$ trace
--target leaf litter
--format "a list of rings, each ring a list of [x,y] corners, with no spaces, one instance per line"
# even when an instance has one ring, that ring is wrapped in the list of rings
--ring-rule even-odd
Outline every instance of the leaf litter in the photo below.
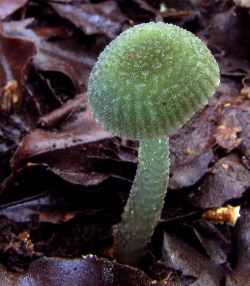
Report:
[[[243,79],[250,75],[248,26],[250,20],[247,5],[239,1],[168,1],[164,11],[157,1],[97,1],[80,3],[69,1],[15,1],[10,7],[4,1],[0,6],[2,13],[1,48],[4,52],[0,56],[1,99],[0,132],[1,140],[1,171],[0,216],[1,224],[0,241],[1,277],[6,280],[6,285],[21,285],[29,278],[32,286],[41,283],[50,284],[52,276],[59,281],[75,281],[75,285],[166,285],[238,285],[247,285],[249,264],[248,252],[249,244],[249,194],[250,178],[249,97]],[[196,33],[208,46],[217,58],[221,69],[221,83],[216,94],[209,103],[184,126],[170,137],[171,161],[171,171],[166,201],[160,222],[149,246],[149,254],[144,271],[93,256],[80,257],[91,253],[109,259],[113,258],[112,226],[118,222],[136,171],[138,143],[114,137],[96,124],[88,108],[86,94],[88,75],[100,52],[110,40],[131,25],[152,20],[162,20],[180,25]],[[201,217],[204,211],[229,205],[240,206],[240,215],[234,227],[226,225],[216,225],[207,218]],[[44,274],[43,267],[51,270],[51,275]],[[64,275],[69,268],[75,270]]]

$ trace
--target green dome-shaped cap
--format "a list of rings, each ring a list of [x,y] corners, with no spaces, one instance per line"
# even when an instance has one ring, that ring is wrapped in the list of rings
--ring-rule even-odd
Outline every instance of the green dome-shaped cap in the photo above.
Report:
[[[203,42],[191,33],[174,25],[161,23],[153,23],[141,24],[127,30],[110,43],[100,55],[91,73],[89,81],[88,94],[91,110],[97,121],[110,132],[121,137],[132,139],[148,139],[160,137],[178,129],[197,111],[203,106],[214,93],[219,83],[219,68],[212,54]]]

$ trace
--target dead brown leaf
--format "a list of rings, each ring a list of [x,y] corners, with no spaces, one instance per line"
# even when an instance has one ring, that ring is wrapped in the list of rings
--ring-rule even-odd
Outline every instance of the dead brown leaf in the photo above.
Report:
[[[40,37],[30,29],[26,27],[32,23],[34,19],[27,19],[22,21],[12,21],[4,23],[3,27],[6,34],[10,37],[22,37],[36,44],[39,49],[39,51],[33,59],[33,63],[38,71],[54,71],[63,73],[69,77],[75,88],[77,93],[84,92],[87,88],[88,79],[91,69],[95,62],[98,55],[89,50],[87,51],[78,43],[72,39],[68,40],[61,40],[50,42]]]
[[[233,0],[236,4],[237,5],[241,7],[248,8],[250,8],[250,1],[248,0]]]
[[[223,206],[227,201],[237,198],[240,198],[245,191],[249,188],[250,177],[250,173],[248,169],[243,165],[240,157],[236,153],[232,153],[227,156],[223,158],[218,161],[204,178],[197,190],[190,193],[189,196],[192,202],[193,203],[205,209]]]
[[[205,38],[209,38],[209,42],[217,45],[226,52],[225,56],[228,58],[232,57],[237,59],[242,58],[246,59],[248,52],[248,47],[246,39],[249,37],[249,31],[245,29],[249,24],[250,20],[248,16],[248,12],[246,8],[245,10],[240,9],[236,9],[233,6],[232,8],[224,12],[216,14],[215,16],[206,28],[204,34]],[[241,52],[239,54],[239,48]]]
[[[167,284],[155,281],[154,281],[143,271],[125,265],[121,265],[116,262],[113,262],[91,255],[76,259],[46,258],[39,259],[31,263],[29,269],[23,274],[11,273],[2,266],[0,270],[0,277],[1,281],[6,281],[4,286],[26,286],[28,283],[32,285],[53,285],[57,284],[64,285],[105,285],[134,286],[148,286],[153,285],[157,286],[164,285],[177,285],[175,284]]]
[[[1,19],[5,19],[5,18],[13,13],[17,10],[25,6],[25,4],[29,1],[27,0],[11,0],[13,1],[5,0],[1,0],[0,5],[0,15]]]
[[[87,172],[87,167],[84,168],[86,157],[83,155],[92,143],[92,149],[96,148],[96,144],[101,141],[107,141],[114,136],[107,132],[100,126],[96,122],[87,105],[86,106],[86,110],[78,110],[71,118],[68,122],[64,124],[61,132],[52,132],[40,129],[38,129],[24,138],[12,159],[12,166],[14,170],[29,162],[39,162],[46,163],[58,170],[63,171],[69,170],[72,171],[83,170],[83,167]],[[64,153],[62,163],[61,159],[60,151]],[[81,95],[86,103],[86,94]],[[73,160],[74,156],[76,156],[77,160]],[[55,159],[59,157],[59,162]],[[72,162],[76,166],[72,167]],[[58,162],[58,166],[56,162]]]
[[[223,281],[226,270],[223,266],[216,263],[212,261],[203,254],[197,250],[191,245],[186,241],[177,235],[172,233],[170,234],[165,233],[163,242],[162,251],[163,260],[168,266],[178,270],[182,271],[183,275],[190,275],[194,277],[197,277],[197,281],[191,285],[197,285],[219,286]]]
[[[233,231],[236,243],[237,253],[236,264],[233,271],[227,275],[226,282],[225,286],[232,286],[236,285],[243,286],[248,285],[250,277],[249,271],[250,267],[250,255],[249,251],[250,239],[249,233],[250,229],[250,209],[249,196],[241,210],[241,216],[238,221]]]
[[[49,1],[50,5],[56,10],[58,14],[67,19],[71,21],[76,27],[81,28],[84,33],[88,35],[97,34],[104,34],[110,38],[115,38],[121,31],[123,22],[126,20],[126,17],[122,15],[118,5],[115,1],[106,1],[99,3],[94,4],[88,3],[78,5],[74,5],[74,3],[69,4],[63,3],[56,3],[53,1]]]
[[[30,61],[35,55],[37,51],[35,44],[30,40],[17,37],[9,37],[5,35],[3,31],[0,30],[0,83],[0,104],[0,114],[10,114],[14,113],[19,115],[26,123],[27,128],[34,128],[34,122],[40,113],[38,105],[36,101],[27,86],[27,80],[29,73],[29,67],[28,65]],[[27,116],[24,116],[25,112]]]
[[[169,181],[169,188],[172,189],[180,189],[184,187],[188,187],[193,185],[207,172],[207,168],[209,164],[213,158],[213,154],[210,150],[208,152],[198,155],[190,160],[181,164],[176,167],[171,168],[171,174]]]

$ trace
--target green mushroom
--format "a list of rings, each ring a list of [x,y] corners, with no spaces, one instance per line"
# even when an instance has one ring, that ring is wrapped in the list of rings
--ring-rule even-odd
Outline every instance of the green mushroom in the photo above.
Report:
[[[168,183],[169,171],[169,155],[168,134],[178,129],[190,119],[192,115],[205,105],[215,92],[220,80],[218,65],[210,51],[202,41],[189,32],[174,25],[160,22],[136,25],[122,33],[106,47],[99,57],[92,71],[89,79],[88,96],[91,110],[98,123],[110,132],[123,138],[140,140],[139,155],[139,163],[134,182],[122,216],[122,221],[117,226],[117,234],[115,238],[115,256],[119,262],[138,266],[143,260],[146,253],[146,248],[157,222],[160,218]]]

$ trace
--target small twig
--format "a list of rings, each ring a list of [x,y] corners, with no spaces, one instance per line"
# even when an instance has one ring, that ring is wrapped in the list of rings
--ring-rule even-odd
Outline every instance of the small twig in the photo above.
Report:
[[[45,192],[35,195],[22,199],[8,203],[0,205],[0,210],[3,210],[8,208],[11,207],[15,206],[19,204],[23,204],[33,200],[36,200],[49,194],[46,190]]]
[[[77,95],[74,99],[71,99],[67,101],[67,102],[58,108],[47,114],[39,118],[38,123],[37,123],[40,127],[45,128],[51,128],[55,126],[61,121],[70,113],[75,109],[79,108],[80,105],[82,108],[86,108],[87,97],[85,93]]]
[[[160,11],[154,8],[143,0],[132,0],[136,3],[143,9],[152,13],[153,14],[158,16],[160,21],[163,21],[163,19]]]

